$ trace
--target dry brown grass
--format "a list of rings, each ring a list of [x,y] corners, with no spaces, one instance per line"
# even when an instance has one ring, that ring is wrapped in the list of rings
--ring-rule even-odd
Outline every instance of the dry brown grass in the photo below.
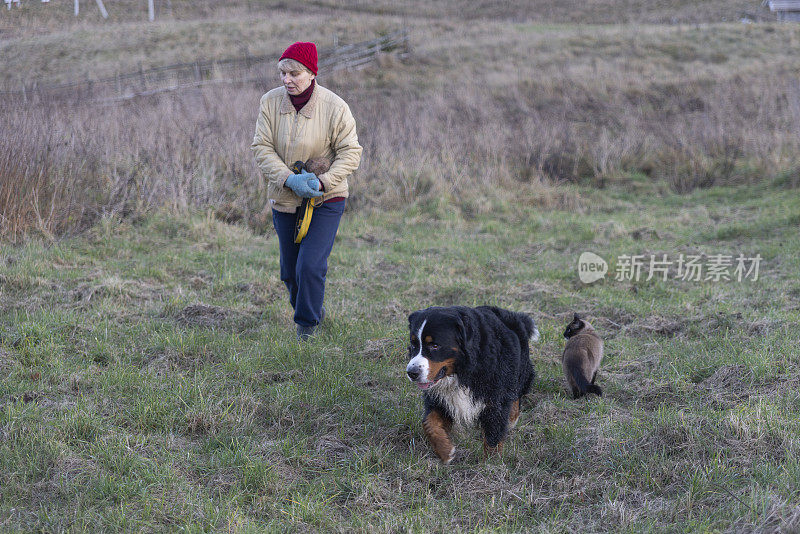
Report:
[[[319,78],[349,102],[357,119],[365,157],[352,183],[351,209],[393,209],[417,202],[429,212],[457,209],[466,216],[506,209],[516,200],[548,207],[585,208],[575,198],[552,185],[567,182],[591,183],[601,187],[614,183],[645,193],[655,193],[661,183],[681,192],[713,185],[758,181],[779,173],[796,173],[800,140],[800,89],[794,75],[800,61],[785,44],[800,42],[800,29],[787,25],[756,25],[604,27],[510,24],[486,21],[461,27],[456,20],[410,20],[413,56],[404,63],[388,55],[369,69]],[[30,230],[53,236],[83,228],[104,213],[137,214],[163,205],[172,210],[212,207],[237,216],[260,211],[264,204],[263,187],[249,150],[258,98],[267,87],[233,84],[187,90],[105,105],[89,101],[7,101],[0,118],[0,129],[13,133],[0,139],[0,173],[11,178],[0,185],[1,235],[15,241]],[[244,42],[258,42],[263,35],[273,48],[294,34],[275,20],[250,26],[236,18],[219,23],[190,22],[192,29],[208,28],[209,39],[197,44],[196,51],[234,27]],[[192,48],[180,30],[177,35],[153,45],[157,57],[176,46]],[[127,32],[113,58],[145,42]],[[377,33],[395,20],[359,14]],[[78,52],[65,58],[61,74],[87,59]],[[300,21],[324,26],[330,15],[309,15]],[[99,31],[95,49],[114,36],[113,28]],[[110,61],[94,58],[99,73],[111,69]],[[122,23],[115,31],[140,28]],[[39,52],[26,56],[35,66]]]
[[[768,77],[750,77],[718,84],[706,90],[691,82],[678,87],[651,87],[647,93],[632,95],[623,88],[607,88],[603,95],[582,81],[569,78],[536,83],[522,82],[488,92],[478,84],[454,86],[436,95],[402,95],[391,89],[381,96],[339,78],[332,86],[349,100],[357,118],[365,154],[353,184],[352,209],[393,209],[413,203],[436,203],[443,198],[468,216],[498,209],[516,197],[550,207],[569,201],[547,185],[565,182],[630,183],[628,175],[663,181],[680,191],[727,183],[756,181],[797,164],[798,136],[800,87],[774,73]],[[250,86],[198,90],[103,107],[81,106],[72,108],[40,103],[34,108],[22,106],[0,117],[3,130],[15,133],[0,140],[2,174],[11,178],[0,185],[0,209],[5,237],[14,240],[32,229],[51,236],[84,227],[103,213],[135,214],[164,205],[175,211],[208,206],[237,206],[243,213],[259,211],[264,204],[263,189],[248,148],[259,90]],[[658,103],[638,106],[639,98]]]
[[[480,20],[535,21],[544,22],[609,24],[622,23],[712,23],[737,21],[742,10],[758,10],[758,3],[747,0],[671,0],[655,3],[645,0],[578,0],[530,2],[523,0],[514,0],[503,2],[468,2],[448,0],[433,3],[420,0],[404,0],[400,2],[387,0],[370,1],[360,0],[325,0],[299,6],[280,1],[262,0],[230,0],[223,4],[209,0],[156,0],[157,20],[169,22],[237,17],[259,18],[266,13],[278,13],[282,18],[307,13],[326,15],[339,14],[367,14],[385,17],[396,16],[432,19],[473,21]],[[145,21],[147,16],[146,4],[137,0],[116,0],[108,4],[109,20],[103,21],[96,6],[92,3],[82,6],[80,16],[74,17],[72,2],[51,2],[48,6],[32,0],[23,0],[22,8],[13,10],[0,20],[0,36],[15,37],[27,34],[61,31],[65,28],[86,28],[102,24]]]

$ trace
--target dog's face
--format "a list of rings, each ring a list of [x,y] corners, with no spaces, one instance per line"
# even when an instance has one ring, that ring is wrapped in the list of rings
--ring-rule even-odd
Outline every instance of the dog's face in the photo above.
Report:
[[[440,308],[429,308],[410,314],[409,319],[410,340],[409,349],[409,362],[406,369],[407,376],[422,390],[426,390],[434,386],[442,379],[455,373],[455,364],[462,352],[463,325],[458,315]]]
[[[563,335],[567,339],[571,338],[577,334],[586,327],[586,323],[577,315],[579,314],[574,314],[573,320],[566,328]]]

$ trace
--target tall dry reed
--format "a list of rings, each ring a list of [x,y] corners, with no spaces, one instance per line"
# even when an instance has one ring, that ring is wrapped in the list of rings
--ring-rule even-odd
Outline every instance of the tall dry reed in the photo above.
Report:
[[[454,208],[469,212],[486,211],[520,196],[536,202],[552,184],[566,181],[602,184],[633,173],[664,181],[679,191],[734,182],[752,182],[800,167],[800,84],[788,74],[774,73],[711,84],[696,82],[657,85],[607,84],[568,77],[488,88],[482,83],[461,84],[416,94],[389,87],[380,92],[348,84],[345,78],[333,79],[329,85],[350,103],[358,122],[360,140],[365,149],[360,170],[352,181],[351,209],[389,209],[446,197]],[[87,102],[11,103],[0,114],[0,129],[10,134],[0,137],[0,237],[16,241],[32,231],[55,237],[84,228],[103,213],[130,215],[165,206],[173,210],[236,205],[243,213],[260,211],[264,202],[264,187],[249,150],[261,88],[232,86],[191,90],[108,105]]]

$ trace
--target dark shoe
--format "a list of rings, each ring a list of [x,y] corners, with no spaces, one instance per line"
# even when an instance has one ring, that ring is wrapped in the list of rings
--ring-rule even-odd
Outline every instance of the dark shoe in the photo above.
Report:
[[[314,335],[316,326],[305,326],[297,325],[297,340],[301,342],[307,341]]]

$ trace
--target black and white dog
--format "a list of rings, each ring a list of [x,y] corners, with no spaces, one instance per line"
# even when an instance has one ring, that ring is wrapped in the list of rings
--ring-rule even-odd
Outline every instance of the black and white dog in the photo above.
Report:
[[[452,461],[455,451],[450,435],[453,424],[471,425],[478,421],[483,429],[485,455],[502,451],[502,445],[509,429],[515,425],[520,413],[520,400],[530,389],[535,373],[529,355],[529,340],[538,341],[539,334],[533,319],[525,314],[488,306],[474,308],[455,306],[451,307],[432,307],[412,313],[409,317],[410,341],[407,375],[423,392],[425,408],[423,427],[436,455],[446,464]]]

